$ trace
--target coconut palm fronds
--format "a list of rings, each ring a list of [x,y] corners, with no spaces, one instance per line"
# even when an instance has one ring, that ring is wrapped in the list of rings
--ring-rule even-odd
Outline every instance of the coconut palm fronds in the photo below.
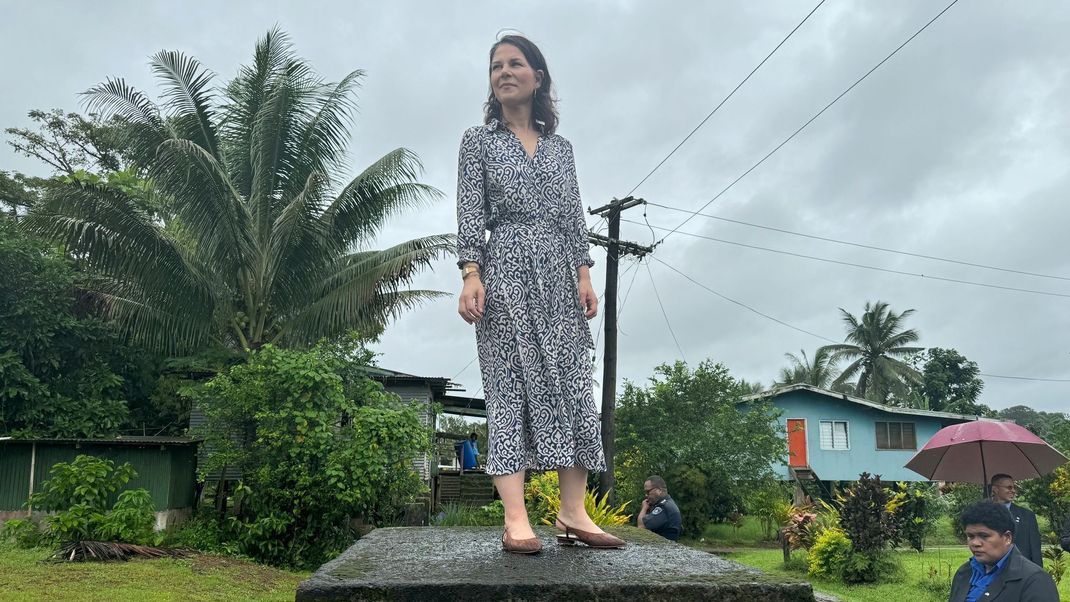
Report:
[[[124,561],[134,558],[149,558],[182,557],[189,556],[189,552],[181,549],[168,549],[149,546],[115,542],[85,541],[76,541],[66,543],[48,559],[55,562],[78,562],[120,560]]]

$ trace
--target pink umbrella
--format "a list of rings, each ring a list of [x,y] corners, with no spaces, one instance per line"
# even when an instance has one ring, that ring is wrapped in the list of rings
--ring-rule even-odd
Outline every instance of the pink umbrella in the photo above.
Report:
[[[992,475],[1007,474],[1017,480],[1038,477],[1050,472],[1067,461],[1066,457],[1043,440],[1023,427],[1013,423],[978,420],[946,427],[937,432],[922,449],[915,454],[906,467],[932,480],[968,482],[987,484]]]

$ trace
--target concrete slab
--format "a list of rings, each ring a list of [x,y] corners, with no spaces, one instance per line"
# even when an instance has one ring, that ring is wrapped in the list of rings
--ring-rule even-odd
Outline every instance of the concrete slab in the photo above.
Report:
[[[446,601],[463,600],[562,601],[583,600],[616,601],[713,600],[727,602],[814,602],[814,596],[809,583],[780,579],[706,553],[680,545],[634,527],[615,528],[610,530],[631,543],[624,550],[597,550],[579,546],[557,546],[552,528],[542,526],[536,530],[545,545],[540,555],[524,556],[505,553],[500,548],[500,527],[421,527],[377,529],[363,538],[336,559],[326,564],[298,587],[296,601]]]

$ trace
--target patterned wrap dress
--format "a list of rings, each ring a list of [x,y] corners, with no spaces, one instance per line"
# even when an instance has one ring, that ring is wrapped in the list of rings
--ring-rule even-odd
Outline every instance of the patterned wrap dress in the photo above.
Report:
[[[533,159],[529,157],[517,135],[494,119],[489,124],[468,129],[463,136],[459,154],[457,209],[458,219],[458,263],[478,262],[486,294],[484,315],[476,324],[476,337],[487,409],[489,442],[486,472],[493,475],[576,466],[595,471],[605,471],[599,413],[593,398],[590,350],[595,346],[578,298],[577,267],[592,265],[571,144],[559,135],[540,136]]]

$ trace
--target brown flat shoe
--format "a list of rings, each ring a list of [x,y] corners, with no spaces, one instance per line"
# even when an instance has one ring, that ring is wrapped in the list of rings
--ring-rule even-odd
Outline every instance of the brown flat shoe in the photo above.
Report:
[[[584,531],[572,528],[566,525],[559,518],[555,522],[556,528],[565,532],[557,535],[557,540],[559,544],[566,545],[574,545],[578,542],[585,544],[589,547],[600,549],[618,549],[622,548],[626,545],[625,541],[613,535],[606,533],[597,533]]]
[[[542,544],[538,537],[518,540],[514,539],[509,535],[507,530],[504,530],[502,538],[502,549],[507,552],[518,554],[535,554],[540,552],[542,548]]]

